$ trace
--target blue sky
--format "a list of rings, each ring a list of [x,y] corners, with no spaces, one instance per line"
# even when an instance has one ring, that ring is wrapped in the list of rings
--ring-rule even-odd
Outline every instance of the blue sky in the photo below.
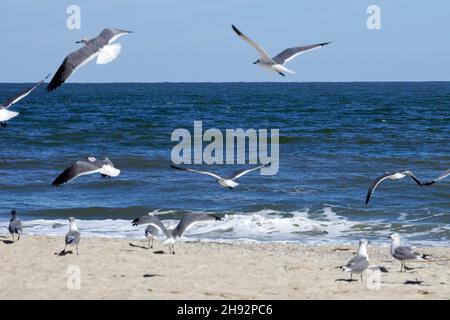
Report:
[[[450,37],[449,32],[450,0],[425,1],[389,0],[313,0],[280,0],[276,1],[238,0],[217,1],[205,0],[71,0],[1,0],[0,5],[2,40],[0,82],[32,82],[57,69],[65,56],[79,46],[73,42],[85,37],[94,37],[105,27],[115,27],[135,31],[130,35],[119,39],[123,49],[118,59],[107,65],[99,66],[92,62],[81,69],[70,78],[69,82],[144,82],[257,81],[409,81],[450,80]],[[286,47],[328,41],[334,41],[330,46],[300,56],[289,62],[288,67],[298,73],[284,78],[252,65],[258,54],[232,32],[231,22],[259,43],[273,56]],[[81,7],[81,30],[66,29],[67,7],[73,3]],[[381,30],[368,30],[366,9],[373,3],[381,8]]]

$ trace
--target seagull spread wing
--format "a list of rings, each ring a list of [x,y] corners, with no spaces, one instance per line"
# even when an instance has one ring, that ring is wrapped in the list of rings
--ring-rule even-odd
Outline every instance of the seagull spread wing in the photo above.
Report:
[[[283,51],[271,59],[274,61],[278,64],[284,64],[292,59],[302,53],[320,48],[330,43],[331,42],[326,42],[328,43],[323,43],[304,46],[289,48]]]
[[[375,190],[381,182],[387,179],[395,173],[388,172],[376,178],[371,185],[368,190],[365,203],[367,205],[370,200],[370,198]]]
[[[187,214],[183,216],[176,228],[172,231],[173,236],[176,238],[181,237],[184,232],[185,232],[196,223],[204,221],[212,221],[221,220],[219,217],[212,214],[200,213],[190,213],[192,214]]]
[[[7,109],[8,108],[14,104],[21,100],[27,96],[38,87],[42,84],[44,83],[45,79],[46,79],[51,75],[49,74],[43,79],[31,87],[21,92],[12,98],[4,102],[2,106]]]
[[[415,175],[410,171],[405,171],[402,173],[410,177],[420,186],[422,186],[423,185]]]
[[[222,179],[222,177],[221,177],[216,174],[209,172],[205,171],[201,171],[193,169],[188,168],[184,168],[172,165],[171,166],[171,167],[177,170],[187,171],[201,174],[208,175],[217,179]]]
[[[148,224],[154,227],[166,236],[166,238],[170,238],[173,236],[172,235],[166,228],[162,223],[158,216],[152,215],[148,215],[137,218],[132,221],[132,225],[135,226],[144,224]]]
[[[450,176],[450,169],[446,171],[440,175],[435,179],[431,181],[425,183],[422,185],[431,185],[449,176]]]
[[[263,48],[246,36],[239,30],[233,25],[232,26],[233,30],[237,33],[237,35],[252,46],[259,54],[262,60],[269,62],[272,62],[272,60],[268,54]]]
[[[264,164],[250,169],[242,170],[239,171],[232,175],[231,180],[235,180],[250,172],[257,170],[264,167],[268,166],[268,164]]]
[[[91,162],[81,160],[76,162],[71,166],[64,171],[53,181],[52,186],[56,187],[64,183],[66,183],[80,176],[85,175],[96,173],[102,170],[98,166]]]

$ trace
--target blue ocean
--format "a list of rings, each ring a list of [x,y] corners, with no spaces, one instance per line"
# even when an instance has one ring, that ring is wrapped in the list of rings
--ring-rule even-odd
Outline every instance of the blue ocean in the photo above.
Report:
[[[413,243],[442,246],[450,244],[450,178],[430,187],[420,187],[408,178],[396,181],[385,181],[377,189],[368,205],[364,203],[368,187],[376,177],[387,171],[410,170],[421,180],[431,180],[450,167],[450,82],[398,83],[162,83],[66,84],[53,93],[46,93],[44,85],[10,109],[21,113],[0,130],[0,155],[5,160],[0,163],[0,233],[5,233],[10,210],[15,208],[24,224],[24,233],[30,235],[63,235],[67,230],[67,217],[76,216],[82,235],[141,238],[145,227],[132,227],[130,222],[134,218],[151,212],[160,214],[170,227],[186,212],[209,212],[221,216],[224,221],[197,225],[184,235],[187,240],[222,241],[290,241],[304,243],[347,243],[363,237],[379,243],[389,242],[387,235],[397,232]],[[211,177],[171,169],[171,152],[176,143],[171,140],[171,134],[177,127],[193,131],[194,121],[202,121],[204,129],[279,129],[279,173],[272,176],[260,175],[257,170],[241,178],[239,186],[232,190],[220,187]],[[117,178],[103,178],[99,175],[84,176],[57,188],[50,186],[56,176],[74,162],[87,156],[109,157],[122,172]],[[197,169],[205,169],[226,175],[251,165],[190,165]],[[6,100],[30,84],[0,84],[0,101]]]

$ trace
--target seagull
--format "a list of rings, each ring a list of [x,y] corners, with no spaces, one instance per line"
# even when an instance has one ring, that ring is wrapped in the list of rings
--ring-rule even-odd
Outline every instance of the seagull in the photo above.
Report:
[[[158,229],[152,225],[148,225],[145,230],[145,237],[146,237],[148,241],[148,245],[149,249],[154,247],[153,246],[154,239],[159,233]],[[151,241],[151,245],[150,243]]]
[[[258,65],[270,71],[278,72],[281,76],[285,76],[285,72],[290,73],[295,73],[295,72],[286,68],[284,64],[292,59],[298,55],[308,51],[314,50],[322,47],[329,44],[330,42],[314,44],[305,46],[295,47],[286,49],[277,55],[271,58],[267,52],[263,48],[246,36],[238,29],[232,24],[233,31],[234,30],[238,36],[248,43],[257,51],[261,58],[252,63]]]
[[[366,239],[362,239],[359,241],[359,245],[358,250],[356,255],[348,261],[346,265],[341,267],[344,271],[349,272],[351,276],[350,280],[352,280],[352,277],[353,273],[362,275],[361,276],[361,281],[363,281],[363,272],[368,268],[369,264],[369,258],[367,252],[367,246],[368,242]]]
[[[149,213],[148,215],[137,218],[132,221],[132,225],[135,226],[143,224],[148,224],[152,226],[165,235],[166,239],[164,242],[165,245],[169,245],[169,249],[172,254],[175,254],[174,247],[174,243],[194,224],[198,222],[207,221],[214,221],[221,220],[221,218],[217,216],[212,214],[200,213],[194,213],[186,214],[183,216],[175,229],[168,230],[162,223],[159,217],[153,214],[154,213]]]
[[[428,255],[415,252],[409,247],[400,245],[400,238],[399,234],[395,233],[390,236],[390,238],[392,241],[390,250],[392,257],[400,261],[401,263],[401,267],[400,272],[405,271],[406,273],[406,269],[405,260],[415,260],[422,261],[426,259]]]
[[[19,115],[19,113],[17,112],[7,110],[14,104],[18,102],[27,96],[44,82],[50,75],[50,74],[43,79],[31,87],[21,92],[12,98],[6,101],[2,104],[0,104],[0,124],[2,127],[6,127],[8,121],[15,117]]]
[[[407,176],[411,177],[419,186],[422,186],[422,184],[414,175],[411,171],[401,171],[397,172],[387,172],[384,174],[376,178],[371,185],[368,190],[365,203],[367,205],[373,193],[378,186],[381,182],[387,179],[392,180],[398,180],[403,178]]]
[[[422,185],[428,186],[440,181],[441,180],[449,176],[450,176],[450,169],[449,169],[443,173],[435,179],[431,181],[425,183]]]
[[[239,185],[240,184],[234,181],[248,173],[259,169],[265,167],[269,165],[269,163],[267,164],[261,165],[250,169],[242,170],[239,171],[233,174],[231,177],[227,178],[220,177],[220,176],[214,173],[187,168],[178,167],[178,166],[171,165],[172,168],[179,170],[188,171],[211,176],[217,179],[217,182],[222,186],[227,188],[232,189]]]
[[[20,240],[20,235],[21,235],[23,231],[23,227],[21,221],[17,218],[15,209],[11,211],[11,216],[9,224],[8,229],[12,236],[12,240],[14,241],[14,234],[18,234],[18,236],[17,240]]]
[[[113,28],[106,28],[95,38],[91,39],[92,40],[85,39],[75,42],[86,45],[85,46],[73,52],[66,57],[47,87],[47,91],[53,91],[63,84],[71,75],[73,73],[93,59],[97,57],[96,64],[106,64],[117,58],[121,50],[121,46],[120,43],[111,43],[121,36],[132,32]]]
[[[75,179],[80,176],[85,175],[96,173],[100,173],[104,177],[115,177],[119,175],[121,171],[119,169],[115,168],[113,164],[109,159],[105,157],[104,160],[98,160],[94,157],[88,157],[87,160],[80,160],[76,162],[71,166],[65,170],[53,181],[52,186],[56,187],[62,184],[70,181]]]
[[[76,224],[75,219],[74,217],[70,217],[69,220],[70,223],[69,230],[65,237],[65,245],[64,249],[61,253],[65,253],[68,245],[72,246],[75,245],[76,249],[77,255],[79,254],[78,250],[78,246],[80,242],[81,236]]]

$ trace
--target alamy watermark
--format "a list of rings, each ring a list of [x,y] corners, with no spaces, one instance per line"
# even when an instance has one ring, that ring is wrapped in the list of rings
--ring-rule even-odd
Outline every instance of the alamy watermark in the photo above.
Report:
[[[81,271],[79,266],[75,265],[69,265],[66,270],[66,274],[70,275],[69,276],[66,283],[68,289],[71,290],[80,290],[81,288]]]
[[[221,130],[214,128],[210,128],[203,132],[203,125],[202,121],[194,121],[193,133],[186,129],[180,128],[173,131],[170,140],[179,142],[173,148],[171,154],[171,159],[174,164],[252,164],[270,164],[260,170],[262,175],[276,175],[279,169],[279,129],[226,129],[224,134]]]
[[[369,16],[367,19],[366,24],[368,29],[371,30],[381,30],[381,10],[379,6],[377,5],[370,5],[369,7],[368,5],[366,12]]]
[[[66,21],[66,25],[67,29],[72,30],[77,30],[81,29],[81,8],[77,5],[72,5],[74,4],[67,6],[66,13],[69,14],[69,15]]]

